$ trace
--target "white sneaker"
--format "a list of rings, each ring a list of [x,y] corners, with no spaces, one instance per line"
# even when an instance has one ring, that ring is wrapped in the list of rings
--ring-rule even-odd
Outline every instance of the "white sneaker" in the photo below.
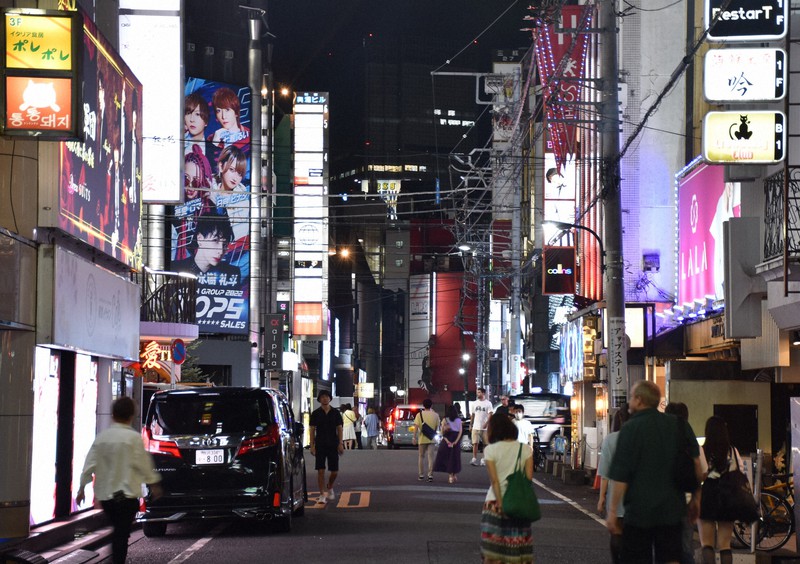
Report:
[[[470,462],[470,465],[475,466],[479,466],[477,458],[472,458]]]
[[[486,465],[485,460],[485,458],[480,460],[480,466],[484,466]]]
[[[323,504],[327,503],[327,496],[323,494],[318,497],[316,501],[317,503],[321,503]]]
[[[335,492],[333,488],[330,488],[327,494],[327,499],[331,501],[335,500],[336,496]]]

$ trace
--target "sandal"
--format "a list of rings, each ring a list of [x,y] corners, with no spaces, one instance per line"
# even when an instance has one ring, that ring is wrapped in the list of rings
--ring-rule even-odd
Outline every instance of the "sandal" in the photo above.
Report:
[[[451,484],[455,483],[453,482],[455,481],[453,476],[449,476],[448,481]]]
[[[431,475],[429,475],[427,479],[428,482],[433,482],[433,476]]]
[[[419,475],[418,477],[418,481],[422,481],[424,480],[424,476],[423,475]]]

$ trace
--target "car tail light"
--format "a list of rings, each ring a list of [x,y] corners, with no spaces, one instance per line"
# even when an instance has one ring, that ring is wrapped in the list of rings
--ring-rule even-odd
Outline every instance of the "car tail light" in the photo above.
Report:
[[[392,430],[395,428],[394,423],[391,421],[390,420],[387,424],[387,430],[391,431]]]
[[[251,438],[243,440],[239,447],[236,456],[238,457],[251,451],[258,450],[274,446],[278,444],[280,440],[279,430],[277,424],[268,425],[266,432]]]
[[[280,507],[280,494],[281,493],[277,492],[273,494],[273,507]]]
[[[152,438],[151,431],[148,429],[143,429],[142,434],[145,448],[149,453],[167,455],[181,458],[181,454],[176,442],[170,441],[156,440]]]

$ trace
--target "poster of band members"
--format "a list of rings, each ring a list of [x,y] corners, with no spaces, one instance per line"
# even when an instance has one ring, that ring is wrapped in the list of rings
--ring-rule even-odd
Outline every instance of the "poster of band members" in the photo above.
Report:
[[[141,154],[142,130],[140,121],[142,86],[128,67],[100,33],[87,15],[83,14],[84,31],[81,78],[83,98],[82,102],[83,142],[75,141],[61,143],[60,153],[59,210],[59,228],[135,269],[142,268],[142,236],[140,226],[141,204]]]
[[[184,203],[174,207],[171,222],[171,271],[194,273],[198,278],[197,320],[201,333],[223,333],[246,334],[248,330],[249,287],[250,211],[250,90],[246,87],[193,78],[188,78],[185,90],[184,119]]]

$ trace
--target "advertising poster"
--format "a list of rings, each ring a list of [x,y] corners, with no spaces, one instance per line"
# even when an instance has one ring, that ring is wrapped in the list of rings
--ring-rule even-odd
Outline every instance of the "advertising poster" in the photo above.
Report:
[[[61,143],[59,194],[59,228],[135,269],[140,269],[142,264],[141,203],[141,148],[142,144],[141,111],[141,84],[107,41],[100,34],[88,16],[84,15],[83,56],[81,76],[83,99],[83,142],[74,141]]]
[[[93,507],[93,484],[88,484],[85,490],[85,498],[82,504],[78,505],[74,503],[80,484],[80,476],[87,456],[96,435],[97,405],[97,381],[98,363],[92,357],[82,354],[76,354],[75,361],[75,381],[73,447],[72,470],[72,494],[73,504],[72,511]]]
[[[707,297],[724,298],[723,284],[724,278],[723,223],[731,217],[740,217],[740,184],[724,181],[724,167],[702,164],[689,171],[679,181],[679,304],[693,304],[695,300],[703,300]]]
[[[251,139],[249,125],[251,120],[250,107],[250,88],[189,77],[185,89],[184,114],[184,183],[183,204],[173,207],[171,231],[171,271],[193,273],[198,277],[197,320],[201,333],[246,334],[248,330],[249,286]]]

